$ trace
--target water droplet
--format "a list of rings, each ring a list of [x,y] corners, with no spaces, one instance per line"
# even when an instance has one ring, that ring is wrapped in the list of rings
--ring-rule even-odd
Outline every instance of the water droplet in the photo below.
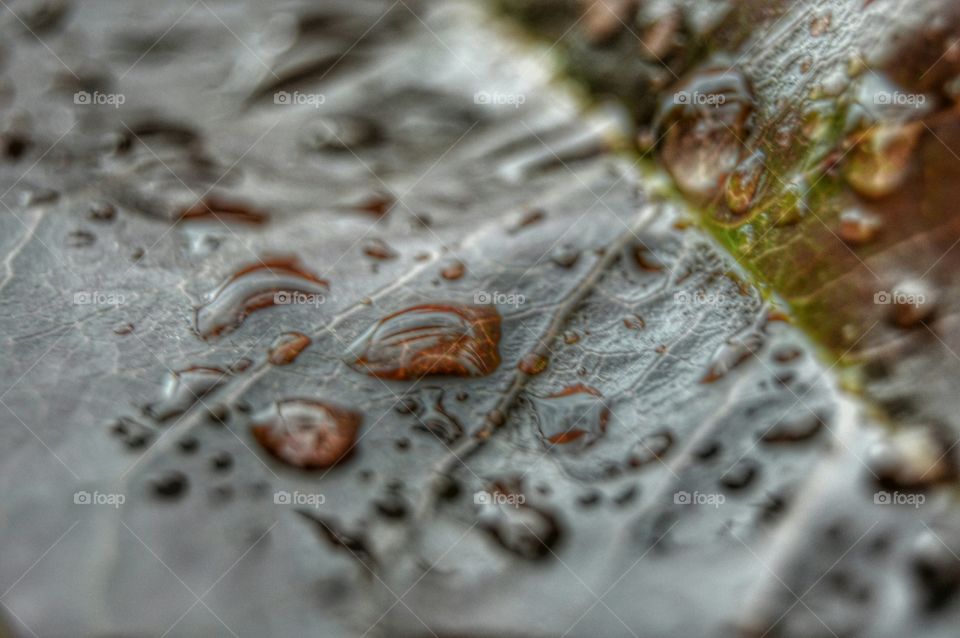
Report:
[[[322,299],[328,287],[328,282],[303,269],[295,257],[276,257],[267,259],[240,269],[207,296],[207,302],[196,310],[196,330],[205,339],[225,334],[237,328],[251,312],[277,304],[290,303],[292,295],[302,293]]]
[[[535,208],[527,211],[515,225],[509,229],[510,234],[514,234],[528,227],[542,222],[546,217],[546,213],[544,210]]]
[[[177,218],[182,222],[237,223],[256,225],[264,225],[269,219],[268,214],[244,203],[234,202],[212,195],[208,196],[181,211]]]
[[[379,513],[387,518],[396,519],[404,518],[408,511],[409,507],[406,500],[398,490],[393,489],[389,489],[374,501],[374,505]]]
[[[628,464],[633,467],[641,467],[665,456],[673,444],[673,438],[672,433],[664,431],[646,434],[631,446],[627,459]]]
[[[210,456],[210,463],[212,468],[216,471],[225,471],[230,469],[233,465],[233,457],[228,452],[222,451]]]
[[[150,483],[153,493],[157,496],[164,499],[173,499],[182,496],[187,490],[189,484],[187,476],[183,472],[172,470],[164,473],[152,479]]]
[[[763,182],[766,175],[765,154],[761,151],[756,151],[745,158],[730,174],[727,180],[725,191],[725,201],[728,208],[731,212],[738,216],[746,214],[750,209]]]
[[[648,247],[641,244],[637,244],[632,247],[632,257],[635,264],[642,270],[648,272],[661,272],[665,267],[661,259]]]
[[[106,222],[113,221],[116,215],[116,208],[108,202],[101,202],[93,202],[88,208],[87,217],[92,220],[102,222]]]
[[[197,438],[193,436],[186,436],[179,440],[177,444],[179,448],[183,453],[190,454],[194,453],[199,448],[199,442]]]
[[[752,109],[752,100],[745,77],[735,70],[708,69],[698,74],[665,101],[658,119],[658,128],[664,135],[661,147],[661,156],[666,168],[682,191],[691,198],[708,202],[718,195],[728,175],[737,166],[743,142],[748,136],[748,122]]]
[[[153,436],[153,431],[146,426],[130,418],[122,417],[111,426],[111,433],[119,439],[126,446],[130,449],[140,449],[147,445],[151,440]]]
[[[385,193],[375,193],[375,194],[357,204],[351,206],[351,209],[373,215],[378,218],[382,217],[388,213],[395,203],[395,199],[392,195]]]
[[[145,409],[149,415],[159,420],[163,420],[182,414],[207,395],[225,383],[230,375],[225,371],[218,368],[196,366],[173,372],[169,375],[165,390],[165,397],[156,403],[148,405]]]
[[[277,458],[293,466],[308,469],[329,467],[343,459],[352,449],[362,418],[360,414],[328,403],[305,399],[288,399],[276,403],[270,415],[251,426],[251,432],[260,445]]]
[[[868,198],[882,198],[894,192],[901,184],[909,171],[914,149],[924,128],[922,122],[917,121],[906,124],[877,124],[863,132],[854,133],[851,139],[854,146],[847,156],[843,168],[844,178],[857,193]]]
[[[891,309],[893,321],[899,326],[906,328],[913,327],[930,318],[937,308],[937,294],[930,285],[919,279],[907,279],[899,283],[892,292],[892,300]]]
[[[450,280],[457,280],[463,277],[465,270],[465,265],[462,261],[456,260],[446,265],[441,272],[441,276],[445,279]]]
[[[744,458],[735,463],[734,466],[727,470],[720,479],[721,484],[731,489],[741,489],[746,487],[752,482],[758,471],[758,466],[755,462],[748,458]]]
[[[822,428],[824,424],[820,416],[809,412],[805,415],[785,415],[772,426],[758,432],[758,438],[767,443],[791,443],[806,440],[816,435]]]
[[[830,27],[832,19],[832,14],[828,11],[812,16],[809,29],[811,37],[818,37],[827,32]]]
[[[549,359],[537,353],[532,352],[523,356],[518,363],[518,369],[528,375],[534,376],[540,374],[548,367]]]
[[[427,375],[484,376],[493,372],[499,364],[500,315],[494,306],[468,305],[449,303],[412,306],[387,316],[373,325],[350,346],[348,357],[350,365],[359,371],[384,379],[403,380],[417,379]]]
[[[759,332],[751,332],[743,336],[730,339],[715,356],[706,373],[701,379],[700,383],[713,383],[725,377],[730,371],[743,363],[760,351],[764,344],[764,336]]]
[[[874,240],[880,231],[882,224],[879,217],[857,208],[844,210],[839,216],[838,235],[846,243],[857,246],[866,244]]]
[[[955,460],[950,453],[953,449],[955,442],[950,440],[952,437],[929,426],[913,425],[898,430],[882,441],[875,444],[868,450],[867,463],[870,470],[878,479],[881,484],[899,488],[910,489],[924,487],[953,477],[956,473]]]
[[[580,335],[577,331],[569,330],[564,333],[564,340],[565,344],[569,345],[573,345],[579,342],[580,338]]]
[[[439,388],[425,388],[422,393],[424,397],[423,403],[425,407],[421,416],[417,417],[415,428],[428,432],[447,444],[452,444],[461,438],[463,434],[463,428],[458,419],[447,411],[443,403],[444,391]]]
[[[645,329],[646,325],[645,321],[642,317],[638,315],[633,315],[635,316],[624,318],[623,323],[627,329],[639,331]]]
[[[253,363],[252,359],[246,358],[239,359],[230,366],[230,370],[235,373],[241,373],[250,368]]]
[[[307,335],[297,332],[289,332],[281,335],[274,341],[271,347],[268,358],[273,365],[286,365],[294,362],[300,353],[311,344],[311,339]]]
[[[79,248],[88,247],[94,244],[96,240],[96,236],[91,232],[84,230],[75,230],[68,233],[66,241],[67,246],[73,248]]]
[[[380,130],[372,120],[355,114],[337,114],[317,118],[306,126],[304,146],[310,150],[327,151],[346,151],[356,149],[375,143],[380,140],[381,136]]]
[[[543,397],[534,397],[536,420],[540,436],[548,447],[559,445],[578,450],[588,447],[599,439],[605,432],[610,416],[610,411],[603,401],[602,394],[594,388],[579,384],[569,386],[557,393]]]
[[[384,241],[378,238],[374,238],[366,241],[363,247],[363,253],[372,258],[380,260],[391,260],[397,257],[398,253],[394,250]]]
[[[113,329],[113,332],[118,335],[123,336],[128,335],[134,332],[135,328],[133,324],[128,322],[124,322],[116,325]]]
[[[929,610],[936,610],[952,599],[960,582],[960,565],[953,547],[957,543],[945,544],[944,537],[953,541],[954,537],[950,530],[939,529],[935,531],[931,529],[924,529],[919,534],[910,550],[913,569],[922,587],[924,606]]]
[[[487,489],[488,493],[498,497],[480,504],[480,510],[478,514],[479,526],[487,532],[501,547],[518,556],[531,560],[546,557],[560,537],[560,528],[555,518],[545,511],[526,502],[519,503],[521,493],[506,485],[497,484]]]
[[[550,258],[552,262],[561,267],[566,268],[572,268],[577,262],[581,252],[575,247],[569,244],[561,244],[551,251]]]

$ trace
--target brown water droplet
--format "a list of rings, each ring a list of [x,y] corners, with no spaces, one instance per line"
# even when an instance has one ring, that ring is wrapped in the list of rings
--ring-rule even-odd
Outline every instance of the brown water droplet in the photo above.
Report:
[[[391,260],[397,257],[398,253],[389,246],[386,242],[378,238],[368,240],[364,243],[363,250],[364,254],[372,258],[382,260]]]
[[[274,456],[292,466],[309,469],[330,467],[345,458],[353,446],[362,418],[360,414],[325,402],[305,399],[288,399],[276,403],[272,414],[251,426],[251,432],[258,443]]]
[[[518,369],[528,375],[535,376],[545,371],[548,366],[549,359],[537,353],[532,352],[523,356],[518,363]]]
[[[646,326],[646,322],[642,317],[638,315],[634,315],[633,317],[624,318],[623,323],[626,328],[632,330],[643,330]]]
[[[383,379],[404,380],[417,379],[427,375],[484,376],[493,372],[499,364],[500,316],[495,307],[449,303],[438,303],[413,306],[387,316],[376,323],[357,339],[349,349],[348,362],[357,370]]]
[[[264,225],[269,219],[268,214],[247,204],[232,201],[213,195],[208,195],[202,200],[182,210],[178,216],[179,220],[183,222],[208,222],[217,223],[221,222],[225,224],[238,223],[256,225]]]
[[[738,216],[746,214],[750,209],[762,184],[766,175],[765,156],[762,151],[756,151],[745,158],[730,174],[727,180],[725,191],[725,199],[727,206],[731,212]]]
[[[182,414],[207,395],[227,382],[229,375],[226,371],[218,368],[195,366],[170,373],[165,389],[165,395],[163,399],[146,407],[146,412],[151,416],[159,420],[164,420]]]
[[[843,168],[844,178],[857,193],[868,198],[882,198],[894,192],[901,184],[909,171],[914,149],[924,129],[922,122],[917,121],[905,124],[879,124],[851,136],[852,149],[846,157]]]
[[[387,214],[393,206],[396,200],[393,196],[385,193],[377,193],[351,207],[354,210],[370,214],[380,218]]]
[[[742,148],[742,140],[746,139],[753,100],[746,81],[742,74],[734,70],[708,69],[695,76],[664,102],[658,120],[658,128],[664,136],[661,146],[661,156],[665,166],[681,190],[694,200],[709,201],[718,195],[728,175],[737,166]]]
[[[880,217],[856,208],[843,211],[840,215],[838,229],[838,236],[848,244],[859,246],[869,243],[875,239],[881,228]]]
[[[634,262],[641,270],[648,272],[661,272],[665,267],[660,258],[650,249],[646,246],[639,244],[633,246],[631,251]]]
[[[441,272],[441,276],[445,279],[450,280],[457,280],[463,277],[466,269],[465,265],[462,261],[456,260],[446,265]]]
[[[898,326],[908,328],[916,326],[930,318],[936,310],[938,298],[933,288],[924,281],[919,279],[908,279],[899,283],[892,292],[887,294],[887,303],[891,303],[891,317]]]
[[[535,414],[540,435],[547,446],[576,444],[569,447],[573,449],[582,449],[588,447],[605,434],[610,415],[610,411],[603,401],[602,395],[598,390],[581,384],[569,386],[557,393],[543,397],[533,397],[536,408]]]
[[[294,257],[273,257],[240,269],[207,296],[207,302],[196,310],[196,330],[205,339],[225,334],[237,328],[251,312],[278,304],[287,304],[296,300],[300,294],[317,303],[323,300],[328,286],[328,282],[305,270]]]
[[[237,373],[241,373],[250,368],[253,362],[250,358],[242,358],[234,362],[230,367],[231,372]]]
[[[131,323],[125,322],[116,325],[113,329],[113,332],[118,335],[123,336],[128,335],[134,332],[135,326]]]
[[[297,332],[289,332],[281,335],[275,340],[271,347],[268,358],[273,365],[286,365],[292,363],[302,351],[311,344],[311,339],[307,335]]]

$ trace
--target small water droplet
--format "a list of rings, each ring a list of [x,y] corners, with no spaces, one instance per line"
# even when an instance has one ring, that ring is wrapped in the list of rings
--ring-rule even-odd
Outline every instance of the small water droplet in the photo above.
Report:
[[[844,178],[857,193],[868,198],[882,198],[894,192],[904,180],[912,163],[913,152],[921,134],[925,130],[921,121],[904,124],[879,124],[855,133],[851,137],[852,149],[846,157],[843,167]]]
[[[172,470],[164,473],[152,479],[150,483],[153,493],[158,497],[165,499],[172,499],[180,497],[186,492],[189,484],[187,476],[183,472]]]
[[[271,346],[268,358],[271,364],[276,365],[287,365],[295,361],[301,352],[311,344],[311,339],[307,335],[297,332],[290,332],[279,335]]]
[[[260,445],[277,458],[292,466],[308,469],[329,467],[342,460],[352,449],[362,418],[360,414],[325,402],[305,399],[289,399],[276,402],[271,414],[251,425],[251,432]]]
[[[233,457],[228,452],[222,451],[210,456],[210,464],[213,470],[221,472],[228,470],[233,466]]]
[[[94,244],[96,240],[96,236],[91,232],[84,230],[75,230],[68,233],[66,241],[67,246],[73,248],[79,248],[88,247]]]
[[[725,377],[730,371],[748,360],[763,348],[765,338],[760,332],[750,332],[742,337],[734,337],[724,344],[715,356],[706,373],[701,379],[700,383],[713,383]]]
[[[116,325],[113,329],[114,333],[121,336],[125,336],[133,333],[135,329],[134,324],[128,322],[124,322]]]
[[[399,519],[404,518],[407,514],[409,507],[406,500],[398,490],[393,489],[389,489],[374,501],[375,507],[380,514],[388,518],[395,519]]]
[[[156,403],[148,405],[145,409],[149,415],[159,420],[163,420],[182,414],[207,395],[225,383],[229,376],[227,372],[218,368],[196,366],[173,372],[169,375],[165,390],[165,397]]]
[[[646,325],[645,321],[642,317],[638,315],[633,315],[635,316],[624,318],[623,323],[626,328],[630,330],[634,330],[639,331],[645,329]]]
[[[196,330],[205,339],[225,334],[237,328],[254,311],[275,305],[289,303],[299,294],[309,295],[318,302],[323,299],[328,287],[328,282],[303,269],[295,257],[278,257],[266,259],[240,269],[207,296],[207,302],[196,310]]]
[[[253,363],[252,359],[246,358],[239,359],[230,366],[230,370],[235,373],[241,373],[250,368]]]
[[[116,421],[111,427],[111,433],[119,439],[126,446],[130,449],[140,449],[147,445],[151,440],[153,436],[153,431],[146,426],[130,418],[123,417]]]
[[[466,269],[465,265],[462,261],[454,260],[445,266],[441,272],[441,276],[445,279],[450,280],[457,280],[463,277]]]
[[[348,362],[357,370],[383,379],[404,380],[417,379],[427,375],[484,376],[493,372],[499,365],[500,316],[495,307],[446,303],[413,306],[384,317],[359,337],[349,349]]]
[[[563,268],[571,268],[576,264],[580,256],[580,252],[577,248],[570,244],[562,244],[551,251],[550,258],[553,263]]]
[[[375,143],[380,140],[381,136],[380,130],[374,122],[368,118],[353,114],[336,114],[317,118],[308,124],[305,132],[304,145],[308,150],[327,151],[345,151],[354,150]]]
[[[536,408],[535,413],[539,433],[545,445],[550,448],[556,445],[578,450],[588,447],[604,435],[610,416],[610,411],[603,401],[602,394],[594,388],[579,384],[566,387],[559,392],[543,397],[532,397]]]
[[[454,443],[463,436],[463,427],[455,416],[448,412],[444,405],[444,391],[439,388],[425,388],[422,393],[424,397],[423,405],[425,406],[422,415],[418,416],[414,428],[430,433],[448,445]]]
[[[368,239],[364,244],[363,249],[364,254],[372,258],[380,260],[391,260],[397,258],[398,253],[394,250],[384,241],[378,238]]]
[[[868,244],[876,238],[881,229],[882,224],[879,217],[858,208],[844,210],[839,216],[838,235],[846,243],[857,246]]]
[[[508,230],[512,235],[528,227],[542,222],[546,217],[546,211],[536,208],[525,212],[519,221]]]
[[[264,225],[269,219],[268,214],[244,203],[230,201],[217,196],[209,195],[202,200],[182,210],[178,216],[180,222],[202,222],[222,224],[238,223],[256,225]]]
[[[565,344],[569,345],[573,345],[579,342],[580,338],[580,335],[577,331],[569,330],[564,333],[564,340]]]
[[[830,27],[832,19],[832,13],[827,11],[813,16],[810,22],[809,32],[812,37],[819,37],[828,31]]]
[[[749,458],[745,458],[735,463],[735,465],[726,471],[720,480],[721,484],[731,489],[741,489],[747,487],[752,481],[758,473],[758,464]]]
[[[750,209],[763,182],[766,175],[765,154],[761,151],[756,151],[745,158],[730,174],[727,180],[725,191],[725,201],[728,208],[731,212],[738,216],[746,214]]]
[[[179,448],[183,453],[190,454],[194,453],[199,448],[199,440],[193,436],[186,436],[179,440],[177,444]]]
[[[898,326],[905,328],[913,327],[929,319],[936,310],[938,298],[937,294],[930,285],[920,279],[906,279],[897,284],[892,292],[891,317]]]
[[[87,217],[92,220],[100,222],[106,222],[113,221],[116,215],[116,209],[111,203],[102,201],[91,203],[88,209]]]
[[[535,376],[545,371],[548,366],[549,360],[548,358],[537,353],[533,352],[523,355],[518,364],[518,369],[528,375]]]
[[[659,459],[663,458],[673,445],[673,437],[671,433],[667,431],[660,431],[647,434],[642,437],[631,446],[627,459],[628,464],[632,467],[641,467]]]
[[[382,217],[388,213],[395,203],[395,199],[392,195],[385,193],[375,193],[375,194],[351,207],[350,209],[370,214],[378,218]]]
[[[822,418],[818,415],[811,412],[804,415],[786,415],[780,419],[772,426],[758,432],[758,438],[762,441],[768,443],[792,443],[806,440],[816,435],[822,428],[824,424]]]

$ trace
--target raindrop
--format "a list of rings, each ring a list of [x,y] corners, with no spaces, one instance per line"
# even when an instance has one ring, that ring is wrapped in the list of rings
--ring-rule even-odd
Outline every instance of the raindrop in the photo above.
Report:
[[[271,414],[255,423],[251,428],[251,432],[260,445],[277,458],[292,466],[309,469],[329,467],[342,460],[352,449],[362,418],[360,414],[328,403],[305,399],[289,399],[276,402]]]
[[[540,436],[548,448],[558,445],[577,450],[588,447],[604,435],[610,416],[610,411],[604,402],[601,393],[593,388],[580,384],[569,386],[557,393],[542,397],[533,397],[537,424]]]
[[[182,414],[207,395],[225,383],[230,375],[225,371],[218,368],[195,366],[170,373],[166,386],[164,398],[155,403],[148,405],[145,409],[148,414],[156,419],[163,420]]]
[[[297,332],[290,332],[282,334],[275,340],[271,346],[268,358],[271,364],[280,366],[289,364],[296,360],[300,353],[311,344],[311,339],[307,335]]]

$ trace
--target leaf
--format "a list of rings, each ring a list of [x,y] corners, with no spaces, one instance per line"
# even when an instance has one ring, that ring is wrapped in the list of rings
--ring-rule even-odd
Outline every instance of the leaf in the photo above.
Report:
[[[584,116],[573,98],[549,82],[544,51],[517,44],[473,6],[350,1],[268,7],[231,3],[167,4],[129,13],[101,3],[67,3],[67,15],[34,38],[17,19],[5,24],[4,72],[15,91],[4,105],[6,160],[0,166],[4,264],[0,318],[5,334],[2,535],[3,612],[10,633],[45,635],[725,635],[748,626],[814,634],[802,605],[777,589],[813,583],[818,617],[835,580],[819,586],[820,568],[842,559],[875,563],[887,597],[910,580],[868,552],[909,522],[893,507],[875,528],[860,515],[878,512],[858,459],[880,434],[804,335],[667,193],[661,176],[612,151],[623,132],[619,112],[601,109]],[[380,376],[357,364],[357,342],[398,358],[428,342],[480,366],[411,366]],[[377,333],[384,320],[424,305],[443,308],[496,307],[500,337],[472,311],[423,322]],[[258,443],[266,419],[299,445],[334,446],[304,463],[284,463],[286,436]],[[945,576],[934,545],[922,590],[937,593]],[[860,580],[847,580],[843,595],[861,595]],[[888,627],[910,627],[912,607]],[[359,420],[348,455],[338,449]],[[494,344],[497,356],[471,357]]]

